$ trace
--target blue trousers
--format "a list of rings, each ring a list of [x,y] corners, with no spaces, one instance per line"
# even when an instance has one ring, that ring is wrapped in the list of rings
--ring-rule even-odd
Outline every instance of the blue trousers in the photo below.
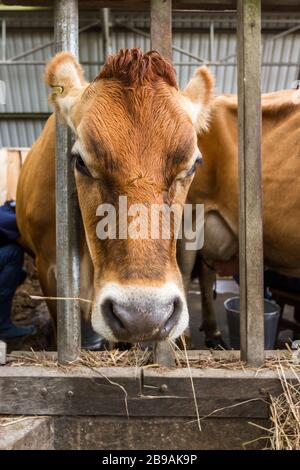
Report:
[[[0,329],[10,324],[11,320],[10,319],[13,296],[17,288],[26,278],[26,273],[22,267],[23,265],[23,250],[18,244],[11,243],[11,244],[0,246]]]

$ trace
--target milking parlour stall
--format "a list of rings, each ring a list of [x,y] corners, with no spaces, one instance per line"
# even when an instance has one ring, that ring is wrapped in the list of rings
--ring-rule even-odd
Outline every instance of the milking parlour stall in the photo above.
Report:
[[[296,0],[45,0],[3,0],[0,4],[1,39],[0,74],[0,450],[89,450],[97,463],[133,467],[146,464],[199,465],[201,450],[300,450],[300,238],[298,224],[300,215],[299,182],[300,54],[300,2]]]

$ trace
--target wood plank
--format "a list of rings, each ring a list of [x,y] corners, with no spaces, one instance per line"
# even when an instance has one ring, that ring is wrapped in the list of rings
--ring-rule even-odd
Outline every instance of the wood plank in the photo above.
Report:
[[[2,365],[6,364],[6,344],[5,342],[0,340],[0,365]]]
[[[150,24],[151,34],[151,49],[159,52],[162,56],[172,62],[172,0],[151,0],[150,6],[151,20]],[[175,365],[175,359],[174,354],[170,345],[168,342],[159,342],[154,345],[154,362],[163,365],[167,367],[171,367]]]
[[[161,55],[170,61],[172,61],[172,0],[151,0],[151,45],[151,49],[156,50],[161,53]]]
[[[233,371],[210,369],[192,369],[193,382],[200,416],[227,417],[268,417],[269,411],[267,400],[270,394],[276,396],[282,393],[282,386],[275,372],[267,371],[257,375],[252,371]],[[153,399],[158,398],[152,412],[157,416],[161,413],[165,416],[170,415],[176,410],[177,416],[196,415],[191,382],[186,369],[178,369],[164,372],[148,369],[144,371],[143,386],[143,394]],[[144,404],[145,412],[148,404]],[[294,379],[290,373],[290,380]]]
[[[266,441],[260,438],[268,433],[258,427],[250,424],[248,419],[233,419],[227,418],[207,419],[202,422],[202,432],[198,431],[197,423],[191,423],[185,418],[133,418],[129,419],[119,418],[62,417],[52,419],[52,428],[54,428],[54,443],[55,449],[68,450],[74,449],[87,450],[105,449],[110,451],[131,449],[138,450],[196,450],[242,450],[244,442],[254,441],[251,449],[261,449],[266,445]],[[250,419],[257,424],[266,428],[271,425],[267,420]]]
[[[238,58],[238,137],[239,183],[239,224],[240,296],[241,305],[240,312],[241,358],[250,364],[258,366],[264,362],[264,328],[263,269],[262,201],[261,156],[261,9],[260,0],[238,0],[237,36]]]
[[[227,399],[226,397],[218,398],[212,396],[206,399],[197,398],[197,405],[199,416],[203,418],[210,416],[214,418],[219,418],[223,417],[232,418],[267,418],[269,415],[269,408],[266,402],[259,400],[245,401],[240,399]],[[152,398],[140,397],[142,398],[129,400],[130,416],[161,417],[185,417],[192,421],[197,418],[195,404],[193,398],[179,397],[158,397]]]
[[[196,413],[188,369],[177,369],[169,370],[163,369],[115,368],[103,368],[91,369],[84,367],[75,367],[68,369],[56,368],[4,366],[0,368],[0,414],[12,414],[78,416],[127,416],[126,402],[130,416],[158,417],[179,416],[195,419]],[[268,406],[265,399],[268,394],[278,395],[282,390],[280,382],[274,371],[261,371],[258,375],[253,371],[233,371],[209,369],[191,369],[200,416],[206,416],[210,414],[214,417],[253,417],[262,418],[268,416]],[[294,376],[287,371],[287,377],[293,380]]]
[[[31,367],[4,367],[0,369],[0,414],[59,415],[117,415],[126,416],[126,396],[130,407],[131,397],[138,397],[140,392],[140,375],[135,368],[102,368],[98,370],[81,367],[65,372],[59,368],[50,369],[35,366]]]
[[[277,394],[281,389],[281,384],[276,372],[269,370],[254,371],[250,370],[241,371],[237,370],[213,369],[191,369],[196,396],[202,399],[208,399],[213,396],[219,398],[242,399],[261,398],[270,393]],[[160,370],[152,369],[143,369],[143,391],[144,395],[159,396],[189,397],[193,396],[190,380],[190,376],[187,369]],[[288,379],[294,379],[293,374],[287,370],[286,375]]]
[[[154,363],[162,365],[166,367],[174,367],[175,363],[175,356],[170,344],[166,341],[162,342],[157,342],[154,346]]]

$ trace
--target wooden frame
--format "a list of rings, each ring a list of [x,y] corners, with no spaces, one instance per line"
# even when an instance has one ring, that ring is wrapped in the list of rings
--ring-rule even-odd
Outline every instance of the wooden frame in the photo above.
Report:
[[[152,0],[79,0],[79,8],[85,9],[104,8],[106,7],[114,9],[144,10],[149,8],[150,2]],[[236,10],[236,0],[173,0],[173,8],[176,9],[190,10],[194,9],[201,10]],[[262,6],[264,11],[286,11],[288,12],[299,11],[299,4],[298,0],[262,0]],[[55,0],[2,0],[2,3],[9,5],[15,5],[52,7]]]
[[[77,298],[80,296],[79,245],[78,235],[79,231],[79,224],[81,219],[78,207],[76,188],[70,155],[71,145],[71,132],[56,112],[56,235],[57,277],[57,297]],[[79,301],[74,300],[57,300],[57,344],[59,361],[63,363],[75,360],[79,356],[81,344],[81,326]],[[68,50],[78,57],[78,0],[55,0],[55,40],[56,52]]]
[[[238,46],[238,144],[239,176],[239,240],[241,320],[240,325],[241,347],[241,355],[242,359],[253,365],[260,365],[264,359],[264,310],[263,287],[263,245],[262,222],[262,189],[261,166],[261,0],[237,0],[238,27],[237,32]]]
[[[263,369],[259,371],[249,369],[239,370],[233,369],[192,368],[190,371],[186,368],[116,367],[102,368],[92,368],[78,365],[68,368],[47,367],[11,364],[14,354],[12,354],[6,367],[0,367],[0,414],[19,415],[106,416],[153,417],[183,417],[195,419],[196,411],[191,380],[192,375],[198,411],[201,417],[228,418],[268,418],[269,414],[268,400],[271,393],[274,397],[282,392],[282,387],[277,371]],[[207,359],[207,357],[238,359],[238,352],[212,352],[191,351],[189,355],[190,359]],[[280,355],[276,352],[268,351],[268,358],[285,358],[285,352]],[[286,371],[286,379],[296,381],[292,372]],[[38,353],[27,353],[26,357],[32,357],[33,362],[37,360]],[[46,353],[55,359],[55,353]]]
[[[21,366],[12,368],[8,365],[0,368],[0,414],[70,415],[127,416],[147,417],[152,416],[183,416],[195,419],[195,407],[190,380],[192,375],[200,415],[268,418],[268,407],[265,399],[270,393],[277,395],[282,391],[277,372],[263,370],[259,372],[213,369],[179,369],[123,368],[91,369],[80,367],[65,369]],[[262,259],[260,149],[260,0],[238,0],[239,29],[238,33],[239,43],[238,59],[239,67],[239,148],[241,197],[240,201],[242,290],[244,314],[241,324],[242,342],[242,358],[253,364],[259,365],[263,361]],[[57,131],[57,239],[59,296],[77,297],[79,287],[78,244],[76,237],[74,191],[67,155],[70,139],[67,129],[59,124]],[[62,301],[59,306],[58,331],[58,362],[67,362],[77,358],[80,346],[80,323],[78,305]],[[77,54],[77,0],[56,1],[56,33],[57,49],[68,49]],[[170,44],[171,0],[152,0],[152,44],[159,48],[166,30],[165,54],[171,57]],[[153,21],[157,22],[158,10],[164,2],[164,14],[154,28]],[[112,6],[112,2],[106,1],[100,4],[105,7]],[[227,3],[211,1],[211,7]],[[39,4],[33,0],[22,4]],[[197,2],[198,8],[207,3]],[[268,4],[280,4],[271,0]],[[296,2],[284,2],[290,6]],[[126,2],[114,2],[122,5]]]
[[[238,111],[240,207],[239,211],[240,227],[241,324],[241,351],[242,359],[253,365],[262,364],[264,357],[263,304],[263,265],[261,171],[261,110],[260,99],[261,93],[260,80],[261,0],[237,0],[238,26]],[[58,124],[57,130],[57,260],[58,296],[78,298],[80,281],[78,247],[76,220],[81,218],[74,202],[75,187],[70,166],[66,157],[68,152],[70,135],[65,126]],[[58,356],[60,362],[72,361],[78,357],[80,346],[80,315],[78,302],[61,300],[58,303]],[[172,0],[151,0],[151,46],[171,60],[172,54]],[[55,3],[56,13],[56,44],[58,49],[68,49],[77,54],[78,18],[78,7],[77,0],[64,0]],[[157,361],[166,365],[172,365],[172,356],[167,345],[157,344]]]

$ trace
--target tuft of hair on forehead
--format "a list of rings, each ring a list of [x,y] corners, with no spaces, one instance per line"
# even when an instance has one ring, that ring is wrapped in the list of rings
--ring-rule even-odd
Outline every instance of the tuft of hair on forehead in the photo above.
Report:
[[[144,54],[139,48],[133,48],[131,49],[121,49],[119,53],[114,55],[109,56],[106,62],[95,80],[96,81],[103,79],[115,79],[120,81],[126,86],[131,87],[140,86],[144,84],[154,84],[160,79],[162,79],[171,86],[177,88],[176,73],[172,65],[166,60],[156,51],[150,51]]]

